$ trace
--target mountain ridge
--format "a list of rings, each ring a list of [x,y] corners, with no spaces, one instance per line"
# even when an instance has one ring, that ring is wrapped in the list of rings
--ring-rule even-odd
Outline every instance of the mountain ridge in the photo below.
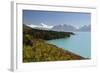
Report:
[[[26,26],[30,26],[29,27],[43,30],[50,30],[57,31],[70,32],[83,32],[81,31],[86,32],[90,32],[91,30],[91,25],[84,25],[80,27],[78,27],[78,28],[73,25],[64,24],[56,25],[53,26],[42,23],[39,24],[41,25],[30,24],[26,24]]]

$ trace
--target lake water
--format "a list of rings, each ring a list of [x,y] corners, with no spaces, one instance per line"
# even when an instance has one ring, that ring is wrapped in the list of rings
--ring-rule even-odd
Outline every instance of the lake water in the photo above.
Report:
[[[87,58],[91,58],[91,33],[89,32],[75,32],[74,31],[75,35],[71,35],[71,37],[67,38],[59,39],[51,40],[47,41],[48,43],[53,44],[57,46],[66,50],[68,50],[74,53],[84,57]]]

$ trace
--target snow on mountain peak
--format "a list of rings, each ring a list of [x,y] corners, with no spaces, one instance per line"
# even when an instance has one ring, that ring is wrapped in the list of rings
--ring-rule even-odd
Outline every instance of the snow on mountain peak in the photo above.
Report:
[[[54,27],[53,26],[47,25],[43,23],[41,23],[42,27],[50,29]]]
[[[47,25],[43,23],[39,23],[44,27],[47,27]]]
[[[43,23],[40,23],[40,25],[29,24],[25,24],[28,26],[32,28],[36,28],[47,29],[52,29],[53,27],[54,26],[47,25]]]

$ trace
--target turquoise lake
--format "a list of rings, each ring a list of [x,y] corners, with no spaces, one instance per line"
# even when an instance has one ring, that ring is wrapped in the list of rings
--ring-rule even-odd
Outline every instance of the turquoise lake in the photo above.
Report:
[[[91,33],[89,32],[75,32],[74,31],[75,35],[71,35],[71,37],[67,38],[66,36],[66,38],[51,40],[47,41],[49,44],[53,44],[59,47],[74,53],[84,57],[87,58],[91,58]]]

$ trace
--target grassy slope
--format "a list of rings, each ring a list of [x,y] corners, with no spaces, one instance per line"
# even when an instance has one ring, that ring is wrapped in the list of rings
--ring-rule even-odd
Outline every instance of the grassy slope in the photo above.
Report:
[[[56,39],[54,38],[58,39],[56,38],[70,37],[71,34],[74,34],[70,32],[64,33],[66,32],[61,32],[49,31],[43,30],[41,31],[36,29],[32,29],[28,27],[24,26],[23,31],[24,29],[23,33],[24,37],[23,35],[24,40],[23,38],[24,42],[23,40],[23,62],[31,62],[46,61],[51,61],[66,60],[77,60],[86,59],[80,56],[65,50],[54,45],[46,43],[45,40]],[[48,35],[48,39],[46,36],[44,35]],[[59,37],[58,35],[59,33]]]
[[[58,48],[57,46],[46,43],[44,40],[40,39],[33,39],[34,42],[33,45],[34,46],[24,45],[23,50],[23,57],[24,55],[23,60],[25,62],[31,62],[46,61],[51,61],[66,60],[80,60],[85,58],[82,57],[77,55],[65,50],[61,48]]]

